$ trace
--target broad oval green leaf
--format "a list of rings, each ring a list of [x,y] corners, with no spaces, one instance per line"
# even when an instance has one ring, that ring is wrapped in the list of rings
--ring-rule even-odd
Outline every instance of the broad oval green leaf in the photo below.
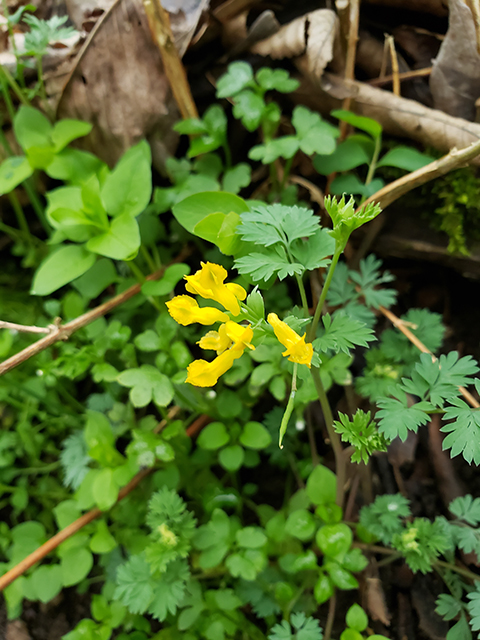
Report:
[[[249,210],[247,203],[240,197],[230,193],[222,192],[203,192],[189,196],[172,207],[172,211],[177,221],[190,233],[195,234],[195,228],[198,223],[211,214],[218,213],[228,214],[233,213],[239,214]]]
[[[72,141],[80,137],[86,136],[92,129],[92,124],[74,119],[64,119],[59,121],[55,124],[51,133],[51,140],[54,146],[55,151],[58,152],[63,149]]]
[[[0,195],[2,195],[10,192],[33,173],[33,169],[25,156],[14,156],[6,159],[0,166]]]
[[[126,260],[131,260],[137,255],[140,244],[140,236],[138,224],[135,218],[126,213],[111,221],[110,229],[105,233],[100,234],[88,240],[86,247],[93,252],[113,259]]]
[[[336,497],[336,490],[337,482],[335,474],[325,466],[321,465],[317,465],[313,470],[308,479],[306,489],[308,496],[313,504],[318,505],[331,503],[335,503]]]
[[[324,554],[332,558],[341,562],[350,548],[353,540],[353,535],[351,529],[344,523],[325,525],[318,530],[316,536],[316,541],[319,547]]]
[[[270,434],[266,428],[261,423],[252,421],[246,423],[239,438],[239,442],[244,446],[249,448],[258,450],[266,448],[270,444],[272,439]]]
[[[38,110],[32,107],[22,105],[17,112],[14,119],[13,125],[15,136],[22,149],[26,150],[32,147],[47,147],[51,145],[51,140],[50,135],[52,131],[52,126],[47,118]]]
[[[224,424],[220,422],[212,422],[204,428],[197,439],[197,443],[201,448],[209,450],[215,450],[220,448],[229,443],[230,437]]]
[[[31,294],[43,296],[51,293],[85,273],[94,264],[96,259],[95,255],[91,253],[82,245],[65,245],[47,257],[41,264],[35,274],[32,286]]]

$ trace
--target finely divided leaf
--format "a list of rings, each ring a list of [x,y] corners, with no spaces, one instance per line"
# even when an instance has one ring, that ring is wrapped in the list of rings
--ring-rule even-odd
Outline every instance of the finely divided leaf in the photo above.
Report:
[[[449,508],[450,512],[458,518],[473,526],[477,526],[480,522],[480,498],[474,498],[469,494],[456,498],[450,503]]]
[[[375,340],[373,331],[358,321],[346,315],[341,312],[337,312],[333,317],[326,313],[322,318],[324,326],[324,333],[313,342],[314,347],[319,350],[325,352],[332,349],[336,354],[340,351],[349,354],[351,348],[357,345],[366,347],[370,341]]]
[[[335,242],[326,229],[319,229],[309,238],[305,240],[298,239],[291,244],[291,252],[294,258],[305,267],[306,270],[313,270],[322,267],[327,267],[330,263],[330,258],[333,254],[335,246]]]
[[[305,269],[302,264],[296,263],[290,264],[283,249],[279,246],[277,250],[266,251],[263,253],[255,252],[241,258],[235,260],[235,267],[240,274],[249,274],[254,281],[263,280],[268,281],[275,273],[281,281],[289,275],[292,276],[295,274],[302,275]]]
[[[444,419],[454,421],[441,426],[441,431],[449,434],[444,438],[442,448],[445,450],[449,448],[451,457],[455,457],[461,453],[466,461],[470,463],[473,461],[476,465],[480,464],[480,410],[472,408],[459,398],[449,399],[453,406],[446,407]]]
[[[398,436],[402,441],[406,440],[409,430],[416,433],[419,426],[428,423],[430,418],[426,411],[430,411],[434,408],[429,402],[420,402],[409,407],[407,397],[405,393],[402,389],[397,387],[393,394],[394,398],[380,398],[377,403],[380,408],[376,415],[379,420],[379,432],[385,435],[388,439],[392,440]]]

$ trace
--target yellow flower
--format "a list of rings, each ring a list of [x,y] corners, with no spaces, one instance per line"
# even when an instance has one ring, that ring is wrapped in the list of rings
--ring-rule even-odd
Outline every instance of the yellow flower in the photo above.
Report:
[[[209,325],[219,321],[225,321],[229,319],[227,314],[213,307],[200,307],[195,299],[186,295],[180,295],[175,297],[170,301],[166,303],[169,312],[173,319],[180,324],[185,326],[197,322],[204,325]]]
[[[207,262],[202,264],[202,269],[197,271],[193,276],[184,276],[187,281],[186,290],[192,293],[197,294],[206,299],[211,299],[215,300],[221,304],[235,316],[239,315],[240,311],[238,300],[244,300],[247,294],[244,288],[239,285],[232,283],[224,284],[224,281],[227,276],[227,272],[222,266]]]
[[[268,323],[273,327],[276,337],[287,349],[282,355],[286,358],[288,355],[288,360],[300,364],[305,364],[310,368],[313,355],[313,346],[309,343],[305,343],[305,334],[301,337],[291,328],[285,322],[281,321],[275,313],[270,313],[267,318]]]
[[[210,331],[198,342],[199,346],[204,349],[211,349],[216,351],[218,356],[229,348],[243,351],[247,347],[254,350],[256,348],[250,343],[253,338],[253,331],[250,326],[241,325],[232,321],[228,321],[220,326],[218,331]]]
[[[238,359],[243,354],[243,350],[230,349],[225,351],[211,362],[203,360],[196,360],[187,367],[188,374],[186,381],[195,386],[202,387],[209,387],[214,386],[217,382],[219,377],[231,368],[235,359]]]

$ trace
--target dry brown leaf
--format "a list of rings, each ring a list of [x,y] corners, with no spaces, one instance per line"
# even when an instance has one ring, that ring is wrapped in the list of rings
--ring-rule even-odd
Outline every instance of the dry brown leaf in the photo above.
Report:
[[[151,142],[155,165],[162,166],[165,158],[175,146],[176,136],[171,130],[172,123],[179,118],[169,84],[165,76],[160,52],[153,42],[141,0],[116,0],[115,4],[99,20],[76,59],[76,64],[65,86],[57,108],[57,118],[77,118],[94,123],[92,133],[78,142],[82,147],[96,154],[112,167],[125,150],[145,136]]]
[[[412,100],[396,96],[391,93],[359,82],[349,81],[328,73],[319,79],[308,74],[308,66],[304,59],[296,63],[314,85],[306,86],[297,94],[301,102],[328,115],[332,109],[337,108],[346,97],[351,96],[355,102],[355,112],[377,120],[386,132],[390,134],[415,140],[444,152],[454,148],[462,149],[480,138],[480,125],[444,113],[424,106]],[[480,165],[480,160],[478,156],[472,163]]]
[[[339,39],[339,22],[335,13],[327,9],[321,9],[309,13],[285,25],[274,35],[258,43],[251,48],[252,52],[277,59],[304,56],[307,61],[309,73],[319,76],[329,63],[333,63],[338,71],[342,67],[343,59]]]
[[[397,7],[401,9],[415,11],[438,16],[447,16],[447,0],[364,0],[368,4],[380,5],[388,7]]]
[[[377,578],[367,578],[366,581],[367,588],[366,589],[367,605],[368,611],[372,619],[380,621],[386,626],[390,626],[390,619],[391,617],[386,606],[385,597],[381,581]]]
[[[475,114],[475,102],[480,95],[480,56],[477,49],[475,25],[471,11],[462,0],[449,0],[449,25],[447,33],[434,62],[430,78],[430,87],[434,102],[434,107],[454,116],[463,118],[467,120],[474,120]]]

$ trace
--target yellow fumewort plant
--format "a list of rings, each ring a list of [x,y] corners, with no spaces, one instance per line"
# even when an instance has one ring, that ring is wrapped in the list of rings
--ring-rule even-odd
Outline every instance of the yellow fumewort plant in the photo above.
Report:
[[[195,386],[210,387],[216,384],[220,376],[231,368],[235,360],[241,357],[246,348],[252,349],[253,330],[250,324],[242,324],[232,321],[227,311],[235,318],[241,313],[240,301],[245,300],[247,294],[244,288],[234,283],[224,283],[228,272],[220,265],[207,262],[192,276],[185,276],[187,291],[218,302],[225,308],[225,312],[213,307],[200,307],[195,299],[187,295],[178,295],[166,304],[169,312],[175,321],[185,326],[198,322],[203,325],[210,325],[216,322],[222,322],[217,331],[209,331],[198,343],[201,348],[216,351],[217,356],[211,363],[202,359],[192,362],[187,369],[188,373],[186,381]],[[299,364],[304,364],[310,367],[313,354],[313,346],[305,342],[305,334],[301,337],[275,314],[271,313],[268,317],[268,322],[273,328],[277,339],[287,348],[283,355],[293,362]]]

